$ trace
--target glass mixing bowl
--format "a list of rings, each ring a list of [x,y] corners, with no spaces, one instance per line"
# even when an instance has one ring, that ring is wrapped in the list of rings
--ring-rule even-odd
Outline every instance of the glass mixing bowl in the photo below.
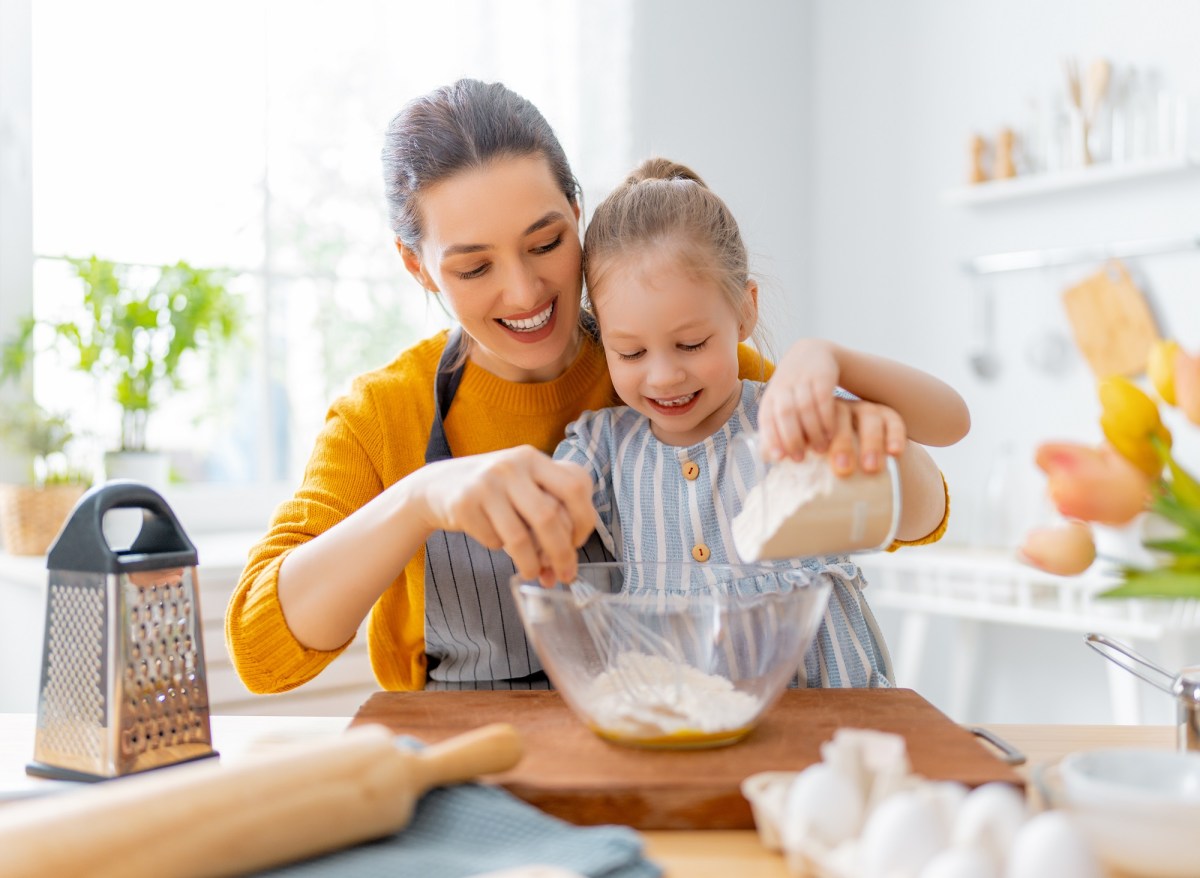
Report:
[[[528,636],[552,682],[578,717],[601,738],[621,744],[661,748],[699,748],[732,744],[747,735],[793,679],[823,617],[831,586],[827,578],[805,570],[769,564],[640,564],[600,563],[580,565],[577,581],[549,588],[515,577],[510,582]]]

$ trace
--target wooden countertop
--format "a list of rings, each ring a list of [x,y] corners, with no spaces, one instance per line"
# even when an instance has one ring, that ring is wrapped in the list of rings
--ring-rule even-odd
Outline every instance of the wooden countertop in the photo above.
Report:
[[[650,831],[644,833],[648,855],[664,867],[667,878],[789,878],[782,858],[762,848],[754,831]],[[986,727],[1024,753],[1028,761],[1019,771],[1027,773],[1030,767],[1060,758],[1070,752],[1114,747],[1140,747],[1170,749],[1174,746],[1174,728],[1161,726],[995,725]],[[349,717],[288,717],[216,716],[212,718],[214,744],[224,760],[242,759],[283,742],[340,733],[349,724]],[[35,718],[32,714],[0,714],[0,797],[51,782],[27,777],[23,767],[32,754]]]

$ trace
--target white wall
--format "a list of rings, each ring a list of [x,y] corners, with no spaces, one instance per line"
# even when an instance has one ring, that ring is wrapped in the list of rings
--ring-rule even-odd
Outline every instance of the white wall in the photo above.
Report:
[[[1200,4],[1125,0],[1016,0],[1003,4],[909,0],[903,3],[819,1],[812,17],[813,105],[806,136],[812,140],[809,292],[817,332],[924,367],[947,379],[966,396],[975,422],[967,441],[936,453],[951,482],[954,511],[948,541],[994,541],[1001,535],[987,532],[982,499],[990,468],[1002,443],[1012,443],[1016,468],[1008,481],[1027,522],[1039,516],[1043,481],[1032,465],[1032,447],[1048,438],[1100,439],[1092,376],[1074,353],[1064,375],[1046,375],[1030,365],[1029,350],[1049,333],[1069,333],[1059,298],[1061,289],[1096,269],[1095,265],[998,276],[994,282],[1003,370],[996,382],[981,381],[967,365],[977,339],[972,308],[979,289],[958,267],[963,260],[984,253],[1200,234],[1200,172],[972,208],[945,206],[939,194],[966,179],[969,134],[1024,124],[1027,97],[1045,100],[1063,83],[1060,61],[1065,56],[1158,67],[1167,86],[1180,93],[1200,96],[1200,66],[1195,65],[1194,36],[1200,33]],[[985,626],[979,634],[982,676],[971,720],[1108,722],[1104,662],[1084,647],[1078,635]],[[1132,261],[1164,329],[1193,349],[1200,346],[1200,251]],[[919,688],[937,703],[956,658],[946,624],[931,630],[928,667]],[[1169,699],[1146,688],[1143,702],[1153,720],[1170,721]],[[898,633],[899,619],[886,613],[881,621],[890,639]],[[1193,135],[1200,123],[1192,104]]]
[[[946,206],[941,195],[967,177],[969,135],[1025,124],[1028,98],[1045,103],[1063,86],[1062,57],[1156,66],[1173,91],[1200,97],[1200,67],[1194,63],[1200,4],[1176,1],[1147,4],[1129,0],[1016,0],[1003,4],[933,0],[744,0],[738,4],[658,0],[636,4],[631,84],[634,125],[631,162],[658,153],[690,163],[734,208],[760,271],[774,280],[770,329],[777,346],[808,333],[825,336],[929,369],[960,389],[972,409],[974,428],[964,443],[934,452],[951,482],[953,511],[947,543],[1014,543],[1027,524],[1048,514],[1031,450],[1048,437],[1096,441],[1098,408],[1090,374],[1072,347],[1062,374],[1046,374],[1032,366],[1029,350],[1069,335],[1058,293],[1098,267],[1093,265],[999,276],[994,282],[1002,372],[996,381],[984,382],[967,365],[977,343],[978,285],[960,269],[962,261],[985,253],[1200,234],[1200,172],[974,208]],[[982,674],[968,720],[1109,722],[1105,662],[1085,648],[1079,635],[986,625],[978,633]],[[1131,261],[1168,334],[1200,348],[1200,252]],[[916,686],[936,703],[944,702],[954,661],[953,625],[938,621],[931,627],[926,668]],[[983,499],[989,474],[998,474],[1018,518],[1008,534],[989,524]],[[1142,700],[1151,719],[1169,721],[1168,699],[1148,689]],[[881,613],[886,635],[898,641],[900,618]],[[992,468],[1004,445],[1011,447],[1006,475]],[[1200,147],[1200,103],[1193,102],[1192,130]]]
[[[807,267],[806,178],[812,144],[808,136],[810,56],[805,47],[810,37],[812,4],[770,0],[731,4],[722,0],[658,0],[635,3],[632,37],[631,101],[633,130],[630,165],[655,154],[688,164],[731,206],[751,253],[752,269],[761,280],[763,320],[776,349],[794,337],[794,328],[809,323],[811,302],[802,294]]]

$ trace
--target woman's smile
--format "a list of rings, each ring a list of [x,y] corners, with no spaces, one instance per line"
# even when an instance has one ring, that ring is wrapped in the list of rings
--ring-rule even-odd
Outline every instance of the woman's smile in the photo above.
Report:
[[[557,307],[557,296],[548,303],[532,311],[496,319],[496,323],[512,334],[519,342],[538,342],[552,333],[556,325]]]

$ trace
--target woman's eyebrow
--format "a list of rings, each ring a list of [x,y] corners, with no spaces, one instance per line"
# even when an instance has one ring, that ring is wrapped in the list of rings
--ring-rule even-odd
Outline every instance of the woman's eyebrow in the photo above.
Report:
[[[565,220],[566,215],[559,211],[551,211],[534,222],[522,232],[522,237],[532,234],[558,221]],[[451,256],[479,252],[491,249],[491,245],[481,244],[454,244],[445,248],[442,254],[443,258]]]
[[[530,225],[525,231],[523,235],[527,236],[544,228],[555,222],[565,219],[565,215],[559,211],[550,211]]]

